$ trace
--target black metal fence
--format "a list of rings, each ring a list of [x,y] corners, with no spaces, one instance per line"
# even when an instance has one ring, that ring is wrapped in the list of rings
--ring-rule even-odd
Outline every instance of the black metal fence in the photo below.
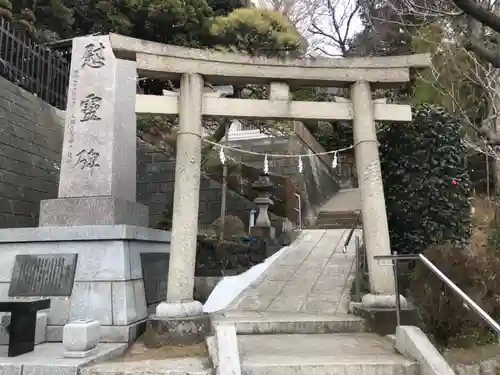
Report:
[[[58,51],[54,51],[37,44],[21,31],[16,28],[12,23],[5,19],[0,17],[0,75],[17,85],[32,93],[43,100],[56,107],[65,110],[69,77],[70,63],[66,57]]]

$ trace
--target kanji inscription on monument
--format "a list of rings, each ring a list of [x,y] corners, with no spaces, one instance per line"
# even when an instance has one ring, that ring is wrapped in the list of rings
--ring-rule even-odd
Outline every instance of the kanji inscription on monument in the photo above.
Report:
[[[88,168],[95,168],[100,166],[97,162],[97,161],[99,157],[101,155],[92,148],[89,149],[83,149],[81,150],[76,154],[77,160],[73,168],[80,167],[81,170]]]
[[[141,253],[141,262],[144,281],[146,300],[147,305],[150,305],[154,303],[160,302],[166,299],[168,277],[166,270],[168,270],[169,260],[169,254],[165,253]]]
[[[87,66],[91,68],[102,68],[105,64],[105,59],[104,52],[105,46],[101,41],[96,43],[90,43],[85,46],[85,50],[82,59],[82,63],[81,67],[83,68]]]
[[[101,106],[102,98],[92,93],[86,96],[84,100],[81,101],[80,105],[83,116],[80,120],[80,122],[94,121],[98,121],[102,119],[97,115],[97,114]]]
[[[71,296],[74,280],[77,262],[77,254],[39,254],[35,255],[16,255],[8,296],[13,297],[33,297],[56,296]]]

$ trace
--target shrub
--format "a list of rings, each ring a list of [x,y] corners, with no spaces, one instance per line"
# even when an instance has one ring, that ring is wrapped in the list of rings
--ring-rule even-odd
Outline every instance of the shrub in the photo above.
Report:
[[[468,199],[470,191],[470,183],[466,165],[466,148],[462,142],[463,132],[461,125],[457,119],[438,106],[424,105],[413,108],[413,121],[408,124],[392,123],[378,124],[378,137],[386,204],[393,250],[405,253],[421,252],[430,244],[449,240],[464,244],[470,235],[470,205]],[[320,144],[327,150],[333,150],[352,144],[352,124],[340,121],[317,127],[314,134]]]
[[[470,204],[468,199],[470,192],[470,183],[466,165],[466,148],[462,141],[464,135],[459,121],[439,107],[426,105],[413,108],[413,121],[409,124],[382,124],[379,136],[383,177],[392,249],[402,253],[421,252],[431,244],[451,241],[464,245],[470,236]]]
[[[234,216],[225,216],[224,223],[224,232],[223,234],[225,239],[227,239],[238,236],[242,236],[246,235],[244,223],[238,217]],[[220,217],[214,221],[211,225],[217,236],[220,234],[222,222],[222,218]]]
[[[487,250],[492,254],[496,254],[498,257],[500,254],[500,225],[494,220],[492,220],[490,226],[488,234],[487,243]]]
[[[472,345],[496,342],[497,338],[489,328],[473,310],[465,306],[461,298],[420,262],[418,262],[413,275],[413,281],[410,287],[411,298],[419,309],[426,331],[439,347],[467,347]],[[500,258],[491,255],[474,256],[464,247],[449,242],[441,245],[430,245],[423,254],[460,288],[494,318],[498,318],[500,313],[500,301],[497,296],[497,292],[500,288],[500,278],[496,277],[500,264]]]
[[[12,5],[10,1],[8,0],[0,0],[0,17],[6,18],[8,21],[12,20]]]

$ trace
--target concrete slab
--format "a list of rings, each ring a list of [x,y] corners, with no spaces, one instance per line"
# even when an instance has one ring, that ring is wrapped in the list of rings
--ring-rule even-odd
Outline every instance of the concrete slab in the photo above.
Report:
[[[116,357],[122,355],[129,345],[120,343],[100,344],[96,347],[95,354],[85,358],[64,358],[65,349],[61,343],[45,343],[36,346],[34,351],[17,357],[7,357],[7,346],[0,346],[0,374],[5,375],[77,375],[80,368],[91,363]]]
[[[276,375],[287,374],[324,374],[399,375],[419,375],[419,367],[417,363],[407,359],[396,353],[389,341],[375,334],[360,333],[356,334],[286,335],[247,335],[238,337],[238,342],[242,363],[242,374],[253,375],[270,374]]]

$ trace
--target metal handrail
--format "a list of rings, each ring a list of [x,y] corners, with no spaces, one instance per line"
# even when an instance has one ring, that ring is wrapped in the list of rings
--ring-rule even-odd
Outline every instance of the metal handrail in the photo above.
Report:
[[[295,194],[295,195],[297,199],[297,204],[298,204],[297,208],[294,208],[294,209],[298,214],[298,229],[299,231],[302,230],[302,211],[301,198],[300,194],[296,193]]]
[[[355,230],[357,227],[360,221],[360,213],[358,210],[356,213],[356,218],[352,228],[351,229],[349,234],[345,241],[342,249],[343,253],[347,253],[348,247]]]
[[[425,266],[455,292],[476,313],[493,329],[495,330],[497,334],[500,334],[500,325],[487,313],[463,291],[452,281],[435,265],[422,254],[416,255],[402,255],[392,254],[394,255],[379,256],[375,256],[374,259],[379,260],[390,260],[395,272],[395,285],[396,301],[397,323],[398,327],[400,324],[400,312],[401,308],[400,303],[400,298],[398,282],[398,261],[406,261],[421,260]]]
[[[355,296],[356,302],[361,302],[361,279],[365,277],[366,267],[366,262],[365,253],[361,254],[361,242],[360,238],[357,234],[354,238],[355,238],[355,257],[354,261],[355,267]],[[356,210],[356,219],[344,243],[342,250],[343,253],[347,253],[349,244],[358,225],[361,221],[361,212]],[[363,255],[363,260],[360,259]]]

